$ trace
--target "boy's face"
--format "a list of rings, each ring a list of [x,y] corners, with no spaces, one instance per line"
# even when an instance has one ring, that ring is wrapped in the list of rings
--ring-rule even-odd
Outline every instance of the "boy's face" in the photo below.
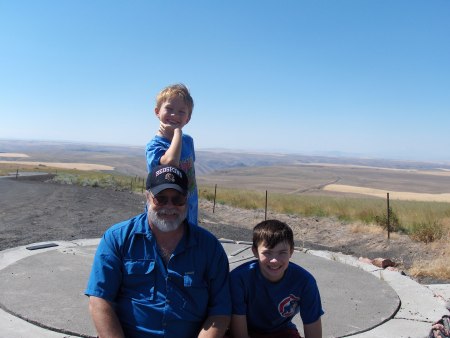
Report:
[[[191,115],[187,106],[182,97],[176,96],[162,103],[161,107],[158,110],[157,106],[155,109],[155,113],[161,122],[174,128],[182,128],[189,122]]]
[[[268,248],[265,243],[260,244],[257,249],[253,248],[252,249],[255,256],[258,260],[261,273],[267,279],[272,282],[276,282],[282,279],[287,268],[291,257],[293,253],[293,250],[287,242],[281,242],[271,249]]]

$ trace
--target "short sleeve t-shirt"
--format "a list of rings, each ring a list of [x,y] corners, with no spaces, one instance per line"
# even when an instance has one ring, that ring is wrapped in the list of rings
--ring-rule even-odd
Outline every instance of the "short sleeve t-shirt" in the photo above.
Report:
[[[324,314],[321,303],[320,294],[315,279],[308,271],[294,263],[290,262],[283,279],[275,283],[269,281],[261,274],[258,261],[254,260],[243,264],[231,271],[230,278],[233,309],[233,314],[240,315],[246,315],[248,330],[263,333],[268,333],[290,328],[297,328],[291,320],[298,312],[304,324],[309,324],[315,322]]]

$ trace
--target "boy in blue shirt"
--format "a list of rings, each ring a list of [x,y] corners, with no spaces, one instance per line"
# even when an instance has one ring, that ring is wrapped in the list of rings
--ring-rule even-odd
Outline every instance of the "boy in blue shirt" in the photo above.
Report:
[[[198,194],[195,175],[195,155],[193,139],[188,135],[183,133],[182,129],[191,119],[194,103],[187,87],[183,84],[175,84],[164,88],[157,96],[154,110],[157,117],[160,121],[159,128],[155,136],[146,146],[146,159],[148,172],[158,165],[172,165],[180,168],[187,174],[189,182],[188,195],[188,222],[193,225],[198,225]]]
[[[257,259],[243,264],[231,271],[231,291],[233,307],[231,325],[231,334],[233,338],[258,338],[262,337],[281,338],[291,338],[300,337],[292,318],[299,312],[302,320],[305,338],[322,338],[321,317],[324,313],[322,309],[319,291],[314,277],[307,271],[296,264],[289,261],[294,251],[293,233],[289,226],[282,222],[275,220],[267,220],[256,225],[253,231],[253,242],[252,251]]]

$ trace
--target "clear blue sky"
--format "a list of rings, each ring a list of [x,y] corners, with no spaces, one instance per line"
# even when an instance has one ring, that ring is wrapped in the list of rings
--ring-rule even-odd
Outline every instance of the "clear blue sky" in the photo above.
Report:
[[[190,88],[195,104],[192,120],[184,131],[194,137],[196,149],[215,148],[292,152],[308,154],[337,152],[373,157],[450,161],[450,0],[376,0],[313,0],[195,1],[173,0],[120,1],[106,0],[0,0],[0,138],[62,140],[144,146],[157,130],[158,122],[153,112],[156,93],[168,84],[182,82]]]

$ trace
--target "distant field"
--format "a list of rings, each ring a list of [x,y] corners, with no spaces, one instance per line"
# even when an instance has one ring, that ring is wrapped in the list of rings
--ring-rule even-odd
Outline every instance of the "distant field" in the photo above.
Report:
[[[63,142],[29,141],[16,141],[0,140],[0,158],[14,162],[24,159],[17,156],[8,156],[20,154],[21,157],[26,156],[26,161],[43,163],[61,163],[68,164],[79,163],[101,165],[93,170],[112,170],[111,167],[118,173],[126,175],[144,177],[147,171],[145,162],[144,147],[121,146],[117,146],[94,144],[86,144]]]
[[[0,153],[0,157],[11,158],[24,158],[29,157],[28,155],[19,153]]]
[[[0,163],[11,165],[12,163],[19,164],[30,166],[47,167],[55,168],[74,169],[84,171],[96,170],[99,171],[111,171],[115,169],[114,167],[110,166],[97,164],[87,163],[72,163],[50,162],[46,162],[42,161],[38,162],[26,161],[0,161]]]
[[[268,191],[290,194],[338,196],[358,197],[362,196],[385,197],[388,191],[392,199],[396,198],[428,201],[432,200],[449,202],[450,186],[450,163],[435,163],[373,159],[341,158],[297,155],[212,151],[196,151],[196,172],[199,186],[205,185],[244,190]],[[22,141],[12,141],[0,140],[0,150],[1,164],[9,163],[13,169],[15,164],[25,163],[40,166],[86,170],[112,171],[125,175],[143,177],[147,174],[144,147],[119,146],[54,142]]]
[[[331,184],[324,187],[324,191],[331,191],[344,193],[348,193],[359,194],[383,198],[386,198],[388,192],[389,192],[389,198],[399,200],[421,201],[434,202],[445,202],[450,203],[450,193],[433,194],[423,193],[417,193],[400,191],[387,191],[379,189],[375,189],[358,187],[345,185]]]
[[[449,172],[436,170],[432,171],[404,170],[388,168],[377,168],[343,165],[316,165],[303,165],[260,167],[224,170],[198,177],[199,185],[216,185],[228,188],[263,191],[291,194],[335,195],[358,196],[364,195],[385,198],[388,191],[392,199],[450,202],[450,187]]]

